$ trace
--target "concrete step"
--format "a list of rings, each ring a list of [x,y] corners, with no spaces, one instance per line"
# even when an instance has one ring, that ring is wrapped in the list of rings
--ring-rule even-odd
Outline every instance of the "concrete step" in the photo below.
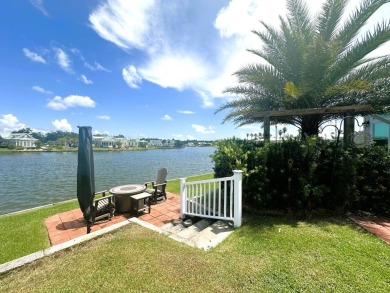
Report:
[[[171,222],[161,227],[162,230],[167,233],[170,238],[193,247],[201,249],[206,250],[206,251],[216,246],[226,238],[233,232],[233,224],[230,222],[219,220],[217,221],[213,219],[202,219],[190,226],[189,227],[190,221],[197,221],[194,219],[190,219],[186,221],[176,220]]]
[[[176,234],[185,229],[186,228],[183,223],[179,222],[180,223],[175,223],[171,222],[161,227],[162,229],[170,234]]]
[[[197,235],[201,231],[208,227],[209,226],[215,221],[211,219],[202,219],[189,227],[181,231],[174,235],[180,236],[178,237],[189,240]]]
[[[220,220],[218,220],[198,233],[198,234],[191,238],[190,240],[194,245],[196,247],[207,251],[208,250],[216,246],[230,235],[233,231],[233,227],[232,223]]]

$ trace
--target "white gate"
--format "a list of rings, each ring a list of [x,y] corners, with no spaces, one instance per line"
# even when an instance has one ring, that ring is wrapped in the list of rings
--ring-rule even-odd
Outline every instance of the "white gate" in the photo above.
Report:
[[[234,176],[200,181],[186,182],[185,178],[180,178],[180,186],[181,206],[180,211],[182,219],[186,215],[225,220],[232,220],[235,228],[241,226],[242,210],[242,171],[238,170],[233,170]]]

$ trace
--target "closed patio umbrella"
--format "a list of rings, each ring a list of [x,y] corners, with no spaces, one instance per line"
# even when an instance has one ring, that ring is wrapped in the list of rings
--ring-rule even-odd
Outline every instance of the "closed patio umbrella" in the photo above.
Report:
[[[87,233],[89,233],[91,228],[92,220],[93,203],[95,192],[94,165],[93,153],[92,144],[92,128],[89,126],[79,126],[78,158],[77,177],[77,196],[81,211],[82,211],[84,218],[87,223]]]

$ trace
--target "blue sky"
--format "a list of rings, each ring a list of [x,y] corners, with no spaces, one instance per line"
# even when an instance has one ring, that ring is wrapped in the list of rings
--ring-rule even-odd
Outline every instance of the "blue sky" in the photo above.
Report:
[[[0,29],[1,42],[0,51],[0,135],[22,128],[29,127],[36,131],[51,131],[60,130],[77,132],[77,125],[90,125],[95,133],[122,134],[129,138],[149,137],[209,140],[231,137],[246,137],[247,133],[262,133],[261,124],[237,128],[232,123],[221,124],[226,112],[214,115],[216,108],[230,98],[223,93],[224,89],[236,82],[232,74],[246,63],[261,62],[245,49],[261,47],[259,40],[249,31],[261,28],[258,21],[263,20],[268,23],[278,26],[278,15],[286,15],[285,0],[266,1],[262,0],[169,0],[91,0],[87,1],[71,0],[64,1],[50,0],[9,0],[4,2],[0,13],[1,24]],[[379,11],[368,25],[384,19],[389,19],[390,5],[388,4]],[[307,1],[313,14],[317,12],[323,1]],[[352,0],[348,9],[349,13],[360,1]],[[387,43],[378,53],[388,53],[390,49]],[[292,134],[296,130],[288,129]]]

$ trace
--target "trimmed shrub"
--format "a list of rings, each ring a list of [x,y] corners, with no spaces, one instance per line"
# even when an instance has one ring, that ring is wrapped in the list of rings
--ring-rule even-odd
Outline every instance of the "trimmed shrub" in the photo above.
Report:
[[[219,141],[216,145],[216,150],[212,157],[215,163],[214,172],[216,177],[231,176],[232,170],[239,169],[243,171],[243,201],[245,205],[255,209],[279,209],[297,212],[315,209],[322,209],[342,211],[359,209],[384,214],[388,213],[390,209],[389,195],[390,189],[390,156],[385,147],[374,147],[358,149],[353,147],[345,148],[332,142],[314,138],[309,138],[304,140],[296,140],[292,139],[278,143],[261,144],[251,141],[232,139]]]

